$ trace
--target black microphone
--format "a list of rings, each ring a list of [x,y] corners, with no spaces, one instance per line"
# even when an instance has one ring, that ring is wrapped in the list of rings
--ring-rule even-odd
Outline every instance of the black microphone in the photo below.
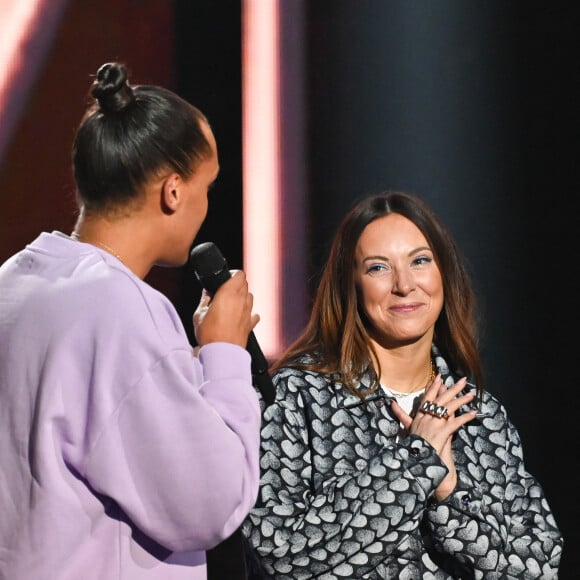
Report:
[[[211,242],[205,242],[194,247],[190,253],[190,262],[201,285],[212,297],[221,285],[231,277],[230,271],[227,262],[215,244]],[[248,338],[247,349],[251,356],[251,366],[253,385],[258,389],[267,405],[273,402],[275,397],[275,389],[268,371],[268,364],[252,330]]]

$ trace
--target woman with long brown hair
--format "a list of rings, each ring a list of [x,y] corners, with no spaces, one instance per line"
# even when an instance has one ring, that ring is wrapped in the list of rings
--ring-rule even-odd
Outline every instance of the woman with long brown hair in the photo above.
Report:
[[[562,549],[562,538],[539,482],[525,469],[520,438],[501,403],[483,387],[482,365],[478,351],[476,301],[464,262],[448,230],[421,198],[396,191],[363,198],[349,211],[337,231],[306,329],[273,366],[276,401],[265,409],[262,429],[261,478],[259,500],[242,527],[248,544],[248,559],[255,578],[300,579],[319,578],[420,579],[483,578],[556,578]]]

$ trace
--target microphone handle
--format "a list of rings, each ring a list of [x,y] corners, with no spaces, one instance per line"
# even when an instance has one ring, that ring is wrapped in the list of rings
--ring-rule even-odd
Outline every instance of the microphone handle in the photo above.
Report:
[[[251,364],[252,376],[254,387],[258,389],[267,406],[275,400],[275,389],[270,375],[268,371],[268,363],[258,343],[253,331],[251,331],[248,338],[247,349],[251,356]]]
[[[268,363],[261,349],[253,331],[251,331],[248,337],[246,349],[251,356],[251,361],[252,381],[255,388],[260,392],[263,399],[267,405],[271,404],[275,398],[275,389],[272,380],[268,371]],[[224,269],[217,273],[214,273],[210,276],[200,277],[199,281],[212,297],[220,286],[232,276],[228,269]]]

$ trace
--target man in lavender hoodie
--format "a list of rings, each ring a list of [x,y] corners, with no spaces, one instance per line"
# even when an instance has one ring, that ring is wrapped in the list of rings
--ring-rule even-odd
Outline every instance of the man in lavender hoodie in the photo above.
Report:
[[[168,90],[151,85],[129,85],[125,65],[110,62],[99,69],[91,89],[93,100],[77,131],[72,155],[80,213],[72,235],[45,232],[0,267],[0,580],[198,580],[206,578],[206,551],[234,533],[253,505],[258,491],[260,407],[251,380],[250,355],[244,347],[258,320],[243,272],[237,272],[210,297],[204,292],[193,317],[199,352],[195,354],[172,303],[143,280],[154,265],[181,266],[187,262],[191,245],[207,213],[207,193],[219,170],[216,142],[204,114]]]

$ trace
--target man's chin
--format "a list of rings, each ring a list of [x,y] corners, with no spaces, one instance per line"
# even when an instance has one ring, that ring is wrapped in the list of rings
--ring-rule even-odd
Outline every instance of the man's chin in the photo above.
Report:
[[[179,259],[163,259],[156,262],[155,266],[166,268],[178,268],[184,266],[188,261],[188,256],[183,257],[185,258]]]

